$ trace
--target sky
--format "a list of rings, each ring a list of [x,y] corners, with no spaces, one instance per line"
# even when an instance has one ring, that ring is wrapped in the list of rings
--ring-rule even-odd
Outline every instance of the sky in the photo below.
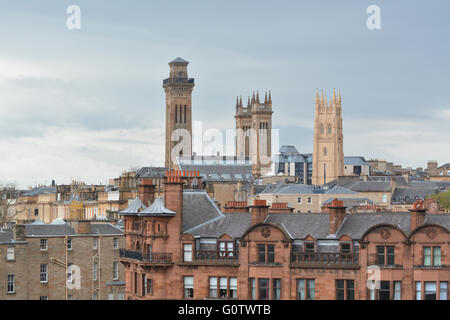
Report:
[[[440,165],[450,161],[450,40],[449,2],[364,0],[330,1],[203,0],[185,1],[108,1],[60,0],[48,1],[0,1],[0,181],[16,183],[20,188],[49,183],[69,183],[74,179],[92,183],[106,183],[124,171],[143,166],[162,166],[164,162],[164,139],[165,99],[161,81],[169,75],[168,62],[179,56],[188,60],[189,77],[196,78],[192,98],[194,121],[201,121],[204,131],[233,129],[236,95],[245,98],[257,89],[261,94],[271,89],[273,104],[273,127],[279,130],[280,144],[295,145],[301,153],[312,152],[315,89],[323,89],[329,98],[334,87],[342,91],[344,155],[383,159],[405,166],[426,167],[427,160],[437,160]],[[371,4],[380,7],[381,29],[369,31],[366,22],[370,15],[366,11]],[[68,29],[66,23],[71,14],[66,12],[70,4],[80,7],[80,29]]]

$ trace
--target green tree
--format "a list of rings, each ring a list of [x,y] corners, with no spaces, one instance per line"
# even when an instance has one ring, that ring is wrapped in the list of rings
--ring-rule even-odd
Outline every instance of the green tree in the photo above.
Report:
[[[448,210],[449,208],[450,210],[450,190],[447,190],[447,191],[432,195],[428,196],[428,198],[435,199],[437,199],[440,206],[441,207]]]

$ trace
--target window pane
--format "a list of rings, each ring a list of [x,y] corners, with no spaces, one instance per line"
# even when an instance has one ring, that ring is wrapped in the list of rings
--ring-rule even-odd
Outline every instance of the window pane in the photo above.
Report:
[[[424,260],[424,265],[426,266],[430,266],[431,264],[431,248],[429,247],[425,247],[423,248]]]
[[[344,292],[344,282],[345,284],[344,280],[336,280],[336,299],[339,300],[343,300],[345,299]]]
[[[305,280],[301,279],[297,281],[297,296],[298,300],[305,300]]]
[[[269,279],[258,279],[259,291],[259,300],[268,300],[269,298]]]
[[[192,244],[184,244],[184,261],[189,262],[193,261],[192,260]]]
[[[385,257],[384,253],[385,251],[385,247],[381,246],[377,246],[377,264],[380,265],[385,265]]]
[[[354,281],[352,280],[347,280],[347,300],[354,300]]]
[[[389,246],[388,248],[387,246],[387,264],[390,265],[394,265],[394,248],[393,246]]]
[[[389,286],[390,288],[390,282],[388,281],[381,281],[380,284],[379,296],[379,300],[390,300],[390,291]]]
[[[436,283],[434,282],[425,282],[425,300],[436,300]]]
[[[401,282],[399,281],[395,281],[394,284],[394,300],[401,300]]]
[[[254,300],[256,299],[256,280],[253,278],[248,279],[250,280],[250,285],[251,299]]]
[[[270,263],[273,263],[274,261],[274,245],[270,244],[268,246],[267,244],[268,256],[268,261],[266,262]]]
[[[448,283],[446,282],[440,282],[440,300],[447,300],[447,293]]]
[[[217,277],[210,277],[210,292],[209,296],[214,298],[217,297]]]
[[[441,248],[439,247],[434,247],[433,250],[433,265],[436,266],[440,266],[441,264]]]
[[[274,279],[273,282],[273,288],[274,292],[273,299],[276,300],[280,300],[281,298],[281,279]]]
[[[308,295],[307,299],[310,300],[314,300],[315,298],[315,280],[308,280],[307,283]]]
[[[265,247],[267,246],[260,244],[258,246],[258,262],[265,263]]]
[[[416,300],[421,300],[421,282],[416,282]]]

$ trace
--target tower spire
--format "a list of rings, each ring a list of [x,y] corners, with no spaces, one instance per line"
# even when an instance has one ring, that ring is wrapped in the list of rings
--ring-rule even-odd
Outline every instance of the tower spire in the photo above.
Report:
[[[272,103],[271,95],[271,91],[269,89],[269,97],[268,98],[270,106]]]
[[[268,101],[267,96],[267,92],[265,92],[265,96],[264,105],[267,105]]]
[[[258,104],[260,103],[259,96],[259,91],[256,91],[256,100]]]

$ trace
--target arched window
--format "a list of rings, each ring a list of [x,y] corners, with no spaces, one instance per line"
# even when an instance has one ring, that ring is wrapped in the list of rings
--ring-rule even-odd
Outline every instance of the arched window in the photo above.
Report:
[[[327,148],[325,147],[324,146],[323,151],[324,156],[327,156]]]
[[[320,134],[324,134],[324,127],[322,123],[320,126]]]
[[[327,131],[328,134],[331,134],[332,132],[331,126],[332,125],[328,124]]]

